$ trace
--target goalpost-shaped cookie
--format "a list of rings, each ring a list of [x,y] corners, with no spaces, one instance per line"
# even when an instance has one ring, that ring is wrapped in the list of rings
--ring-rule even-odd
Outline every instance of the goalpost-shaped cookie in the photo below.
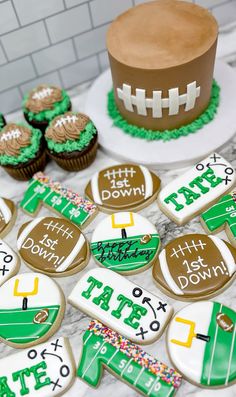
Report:
[[[136,273],[144,270],[151,266],[157,257],[160,245],[160,238],[155,227],[150,221],[138,214],[131,212],[119,212],[108,216],[100,222],[94,231],[91,241],[91,251],[94,258],[98,264],[114,271],[126,274]]]
[[[183,225],[189,220],[200,213],[213,202],[232,188],[236,179],[235,171],[231,164],[218,154],[217,153],[213,153],[182,175],[176,178],[162,189],[158,197],[158,203],[162,211],[171,219],[179,225]]]
[[[15,222],[16,217],[16,213],[17,211],[14,203],[12,200],[0,197],[0,237],[4,237],[7,233],[9,233]]]
[[[175,239],[168,243],[165,248],[161,251],[153,268],[153,276],[159,287],[167,294],[177,299],[184,300],[197,300],[219,294],[228,287],[235,277],[236,265],[236,249],[227,242],[215,236],[208,236],[204,234],[189,234]]]
[[[112,213],[118,211],[125,211],[140,210],[154,201],[160,188],[161,182],[159,177],[142,165],[126,164],[118,164],[102,170],[94,175],[86,187],[85,192],[86,196],[91,200],[96,203],[100,210],[107,213]]]
[[[210,301],[201,301],[188,305],[175,314],[169,326],[167,334],[167,346],[169,355],[173,365],[188,381],[203,387],[225,387],[230,385],[236,381],[236,313],[231,309],[219,303]]]

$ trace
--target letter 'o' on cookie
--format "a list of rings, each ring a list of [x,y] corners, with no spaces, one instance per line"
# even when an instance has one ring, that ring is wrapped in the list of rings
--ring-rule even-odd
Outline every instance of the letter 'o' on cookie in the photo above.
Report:
[[[175,314],[169,326],[167,334],[167,347],[170,358],[174,367],[189,381],[202,387],[210,388],[227,387],[236,381],[236,339],[235,335],[236,331],[236,313],[231,309],[219,303],[211,301],[199,301],[191,304],[185,307]]]
[[[47,340],[56,332],[60,325],[64,315],[65,305],[65,300],[64,295],[57,283],[48,276],[38,273],[25,273],[13,277],[3,284],[0,290],[0,340],[9,345],[16,348],[23,348],[31,346]]]
[[[159,287],[167,294],[175,298],[182,300],[197,300],[201,298],[212,297],[222,292],[234,280],[236,268],[236,249],[227,242],[215,236],[209,236],[202,234],[190,234],[175,239],[168,243],[165,248],[161,251],[153,268],[153,276]]]
[[[87,241],[80,229],[69,221],[65,219],[53,217],[37,218],[29,222],[22,225],[18,233],[17,246],[21,257],[27,265],[35,270],[54,277],[59,276],[65,276],[73,274],[81,270],[87,265],[89,258],[89,246]]]
[[[13,201],[5,198],[0,198],[0,237],[3,237],[9,233],[13,226],[15,222],[17,210]]]
[[[2,396],[11,397],[25,395],[29,397],[50,397],[58,396],[65,393],[71,386],[75,378],[75,365],[69,342],[66,338],[60,337],[60,338],[29,348],[6,357],[0,360],[0,388]]]
[[[19,257],[15,252],[7,243],[0,239],[0,286],[5,283],[8,279],[15,275],[18,271],[20,266],[20,261]]]
[[[108,216],[99,223],[92,236],[91,245],[91,251],[94,258],[97,263],[111,270],[126,274],[136,273],[144,270],[151,266],[154,262],[158,253],[160,245],[160,238],[154,225],[148,220],[137,213],[129,212],[119,212]]]
[[[118,164],[102,170],[94,175],[88,184],[85,189],[85,193],[88,198],[97,204],[100,210],[107,213],[112,213],[116,211],[137,210],[141,209],[153,202],[157,196],[161,183],[159,177],[142,165],[126,164]]]

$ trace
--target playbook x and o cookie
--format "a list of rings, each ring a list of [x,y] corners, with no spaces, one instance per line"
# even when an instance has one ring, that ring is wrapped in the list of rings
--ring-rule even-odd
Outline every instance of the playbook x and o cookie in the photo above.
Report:
[[[131,212],[120,212],[110,215],[100,222],[94,231],[91,241],[91,251],[97,263],[111,270],[127,274],[133,273],[144,270],[152,265],[157,255],[160,245],[160,238],[154,225],[145,218],[138,214]]]
[[[16,209],[15,205],[13,201],[5,198],[0,198],[0,236],[3,237],[9,232],[14,224],[16,216]]]
[[[70,275],[79,271],[87,265],[89,258],[89,246],[82,232],[73,224],[65,219],[53,217],[41,217],[22,225],[18,233],[17,245],[21,258],[32,268],[43,273],[53,276]]]
[[[10,278],[15,275],[18,271],[20,266],[20,261],[18,255],[13,251],[11,247],[2,240],[0,238],[0,286]]]
[[[175,239],[169,243],[161,252],[153,269],[153,276],[159,287],[163,289],[168,294],[182,300],[186,299],[193,300],[215,295],[221,292],[233,281],[236,269],[236,249],[226,242],[215,236],[209,236],[202,234],[190,234]]]
[[[102,211],[110,213],[117,211],[134,210],[138,210],[150,204],[155,199],[160,188],[161,181],[160,181],[159,177],[142,165],[124,164],[121,164],[112,166],[96,173],[86,187],[85,193],[88,198],[97,204]]]
[[[170,358],[176,369],[188,380],[203,387],[225,387],[236,381],[236,340],[235,336],[236,332],[236,313],[231,309],[217,302],[205,301],[201,301],[189,305],[179,311],[172,319],[168,329],[167,338],[167,345]]]

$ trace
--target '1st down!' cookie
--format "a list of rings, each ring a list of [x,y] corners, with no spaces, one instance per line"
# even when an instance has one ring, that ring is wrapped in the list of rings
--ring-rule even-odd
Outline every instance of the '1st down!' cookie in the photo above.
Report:
[[[235,182],[236,175],[233,167],[222,157],[216,153],[213,153],[181,176],[174,180],[162,189],[158,197],[158,202],[162,211],[175,222],[180,225],[185,223],[201,212],[204,208],[208,206],[222,195],[231,189]]]
[[[63,338],[59,338],[54,340],[17,353],[4,358],[0,360],[0,395],[4,397],[16,397],[20,396],[37,397],[54,397],[65,393],[71,385],[75,376],[75,365],[68,339]]]
[[[225,387],[236,381],[236,340],[235,336],[236,330],[236,313],[231,309],[217,302],[201,301],[189,305],[178,312],[172,320],[168,329],[167,338],[167,345],[170,358],[173,364],[187,380],[203,387]]]
[[[209,236],[202,234],[190,234],[175,239],[168,244],[161,252],[153,269],[153,276],[159,287],[166,293],[178,299],[185,300],[193,300],[205,297],[209,297],[220,293],[233,281],[236,269],[236,249],[226,242],[215,236]]]
[[[14,224],[16,216],[16,209],[15,205],[13,201],[5,198],[0,198],[0,237],[4,237],[11,229]]]
[[[115,165],[96,173],[88,184],[85,190],[86,196],[91,200],[96,203],[101,210],[108,213],[112,213],[116,211],[135,210],[139,210],[148,205],[155,199],[160,188],[161,181],[158,176],[153,173],[143,166],[130,164],[118,164],[120,165]]]
[[[15,275],[18,271],[20,266],[20,261],[18,255],[12,250],[10,246],[7,245],[4,241],[0,239],[0,286],[10,278]]]
[[[87,265],[89,258],[89,246],[82,232],[72,223],[62,218],[48,217],[42,217],[34,220],[23,225],[18,232],[17,245],[21,258],[31,267],[35,270],[52,276],[64,276],[73,274],[81,270]]]
[[[0,340],[16,348],[22,348],[37,344],[46,340],[56,332],[60,325],[64,315],[65,301],[63,293],[55,281],[44,275],[39,273],[24,273],[16,276],[7,281],[0,289]]]
[[[157,256],[160,245],[160,238],[154,225],[145,218],[138,214],[131,212],[119,212],[111,215],[101,221],[93,233],[91,243],[91,251],[97,263],[111,270],[127,274],[135,273],[144,270],[152,265]]]

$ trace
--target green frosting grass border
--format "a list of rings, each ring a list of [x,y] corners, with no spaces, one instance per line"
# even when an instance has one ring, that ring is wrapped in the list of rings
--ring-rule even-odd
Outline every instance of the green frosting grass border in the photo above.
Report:
[[[21,148],[19,156],[15,157],[16,156],[4,155],[0,155],[0,165],[4,166],[7,165],[16,165],[27,162],[28,161],[34,158],[38,151],[40,146],[42,136],[42,132],[38,129],[35,129],[27,125],[22,123],[18,123],[19,126],[22,126],[28,128],[32,131],[32,136],[31,143],[29,146]],[[3,129],[0,133],[0,135],[3,131]]]
[[[23,99],[23,110],[25,114],[27,114],[28,117],[30,121],[34,121],[35,120],[40,122],[41,121],[49,121],[49,122],[55,117],[66,112],[69,109],[70,105],[70,98],[65,90],[62,90],[62,100],[53,104],[53,109],[44,110],[38,113],[35,113],[28,110],[25,105],[29,97],[29,94],[26,94]]]
[[[66,142],[62,143],[58,143],[53,141],[53,140],[46,137],[47,144],[49,149],[57,153],[67,152],[80,151],[87,147],[97,132],[97,130],[95,126],[91,120],[86,126],[84,130],[80,132],[79,138],[76,140],[67,140]]]
[[[186,136],[192,133],[194,133],[213,120],[217,112],[218,107],[220,102],[220,87],[214,79],[213,81],[210,101],[207,108],[199,117],[189,124],[181,127],[177,129],[161,131],[156,131],[139,127],[128,123],[122,116],[119,111],[116,105],[115,100],[113,88],[108,94],[107,108],[108,114],[113,120],[113,125],[121,129],[126,133],[132,136],[151,141],[156,140],[168,141],[172,139],[178,139],[179,137]]]

